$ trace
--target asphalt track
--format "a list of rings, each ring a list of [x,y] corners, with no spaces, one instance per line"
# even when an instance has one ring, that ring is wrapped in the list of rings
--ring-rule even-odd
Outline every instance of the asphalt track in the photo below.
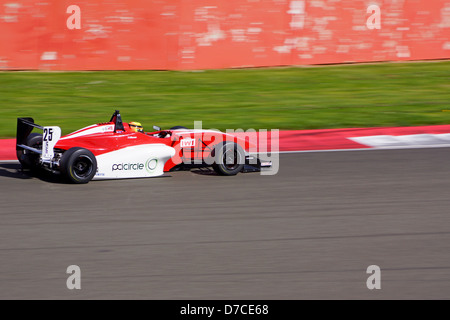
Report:
[[[242,174],[235,177],[220,177],[207,172],[173,172],[170,177],[92,182],[86,185],[68,185],[26,176],[19,172],[17,164],[0,164],[1,212],[0,237],[0,299],[313,299],[450,299],[450,148],[431,149],[385,150],[281,154],[279,174],[272,176],[262,176],[256,173]],[[70,264],[81,267],[81,290],[68,290],[66,269]],[[368,265],[378,265],[381,269],[381,290],[367,290]]]

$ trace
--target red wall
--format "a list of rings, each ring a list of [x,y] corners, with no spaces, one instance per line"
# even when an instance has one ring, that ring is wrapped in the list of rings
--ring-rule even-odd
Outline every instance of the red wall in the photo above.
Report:
[[[0,69],[83,70],[116,69],[191,69],[291,65],[396,60],[438,59],[450,57],[450,1],[428,0],[293,0],[104,0],[100,1],[86,0],[5,0],[0,3]],[[366,9],[373,4],[378,5],[381,11],[381,28],[370,30],[365,23],[372,14]],[[65,13],[70,5],[79,5],[81,29],[68,29],[67,22],[72,13]]]

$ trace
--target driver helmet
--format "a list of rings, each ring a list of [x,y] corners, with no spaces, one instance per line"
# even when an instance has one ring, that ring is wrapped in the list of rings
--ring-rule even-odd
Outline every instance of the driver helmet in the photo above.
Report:
[[[144,132],[143,127],[140,122],[133,122],[135,121],[129,123],[129,125],[130,129],[135,132],[139,132],[143,133]]]

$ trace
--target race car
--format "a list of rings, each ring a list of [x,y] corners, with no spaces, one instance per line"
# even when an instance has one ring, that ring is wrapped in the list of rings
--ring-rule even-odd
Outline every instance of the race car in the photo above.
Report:
[[[146,132],[136,123],[123,123],[120,111],[116,110],[109,121],[88,126],[62,137],[59,126],[42,126],[35,124],[33,118],[18,118],[17,123],[16,147],[17,157],[23,169],[36,172],[44,170],[60,175],[69,182],[80,184],[93,180],[156,177],[170,171],[200,167],[211,166],[219,175],[232,176],[240,172],[258,172],[262,168],[271,166],[271,162],[262,162],[251,152],[256,146],[248,141],[229,134],[214,130],[191,130],[177,125],[165,131],[154,125],[154,132]],[[42,130],[42,134],[32,132],[34,128]]]

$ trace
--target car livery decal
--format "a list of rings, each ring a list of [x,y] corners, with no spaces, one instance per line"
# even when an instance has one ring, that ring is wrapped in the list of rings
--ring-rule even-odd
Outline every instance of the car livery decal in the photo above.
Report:
[[[189,138],[185,138],[181,140],[180,143],[181,148],[188,148],[195,147],[195,139]]]
[[[118,164],[113,164],[112,167],[112,171],[119,170],[143,170],[144,168],[144,164],[142,163],[120,163]]]
[[[157,168],[158,160],[157,158],[152,158],[147,160],[145,167],[148,172],[151,173]]]
[[[97,174],[95,175],[94,180],[103,179],[134,178],[149,177],[160,176],[164,174],[164,165],[169,159],[175,155],[175,149],[163,144],[146,144],[144,145],[132,146],[96,156],[98,168]]]

